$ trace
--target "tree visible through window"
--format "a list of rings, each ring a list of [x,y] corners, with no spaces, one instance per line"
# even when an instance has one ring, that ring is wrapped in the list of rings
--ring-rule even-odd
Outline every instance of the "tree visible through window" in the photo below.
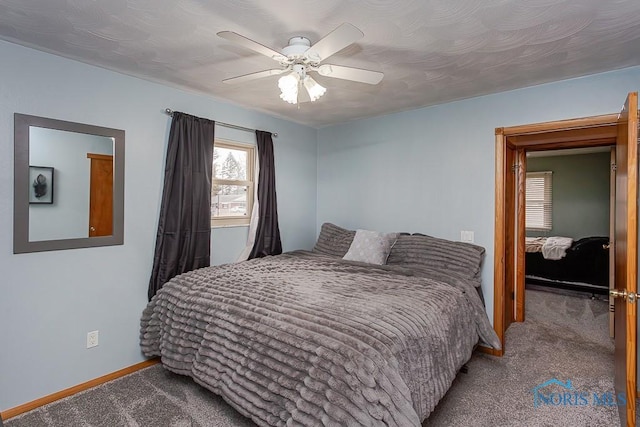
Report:
[[[254,186],[253,168],[254,156],[254,147],[250,145],[215,140],[213,158],[213,176],[211,194],[211,218],[212,226],[233,225],[240,225],[249,224],[253,202]]]
[[[552,230],[552,171],[546,171],[544,172],[530,172],[526,174],[526,228],[533,230]]]

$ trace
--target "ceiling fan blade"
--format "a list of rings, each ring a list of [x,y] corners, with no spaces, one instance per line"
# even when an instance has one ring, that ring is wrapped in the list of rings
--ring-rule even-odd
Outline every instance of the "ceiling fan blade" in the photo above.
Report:
[[[316,63],[320,62],[339,51],[361,39],[364,35],[360,30],[351,24],[347,23],[343,23],[312,46],[305,52],[304,56],[309,60]]]
[[[316,68],[316,71],[322,76],[348,80],[374,85],[379,83],[385,75],[381,72],[380,72],[350,67],[328,64],[324,64]]]
[[[226,79],[223,80],[223,83],[232,84],[242,83],[253,80],[275,75],[281,74],[287,71],[286,67],[285,69],[273,69],[261,71],[239,76]]]
[[[280,53],[270,48],[252,40],[236,33],[231,31],[222,31],[217,33],[218,36],[227,40],[238,44],[246,48],[271,58],[275,60],[280,62],[289,60],[288,58]]]

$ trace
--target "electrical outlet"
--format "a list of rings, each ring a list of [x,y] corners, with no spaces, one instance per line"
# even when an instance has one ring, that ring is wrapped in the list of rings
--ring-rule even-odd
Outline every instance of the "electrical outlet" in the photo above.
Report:
[[[464,231],[464,230],[460,232],[460,241],[470,243],[474,243],[474,232],[472,231]]]
[[[98,346],[99,342],[99,332],[97,329],[96,331],[92,331],[87,333],[87,339],[86,348],[90,348]]]

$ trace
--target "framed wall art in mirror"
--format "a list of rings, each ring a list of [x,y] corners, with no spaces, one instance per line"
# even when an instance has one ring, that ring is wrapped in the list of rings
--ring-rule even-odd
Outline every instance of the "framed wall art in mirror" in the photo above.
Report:
[[[124,152],[125,132],[121,130],[16,113],[14,117],[14,154],[14,253],[21,253],[114,245],[123,244],[124,218]]]
[[[29,204],[53,204],[54,184],[54,167],[34,166],[29,165]]]

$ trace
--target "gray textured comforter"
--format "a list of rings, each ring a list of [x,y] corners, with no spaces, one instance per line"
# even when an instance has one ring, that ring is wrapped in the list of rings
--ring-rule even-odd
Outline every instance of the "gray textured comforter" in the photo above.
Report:
[[[241,263],[200,269],[177,277],[168,282],[143,311],[141,323],[141,347],[146,356],[161,356],[164,366],[177,373],[191,376],[199,383],[220,395],[239,411],[260,425],[418,426],[430,413],[449,388],[458,370],[470,358],[473,347],[479,339],[496,348],[499,344],[475,289],[463,279],[427,269],[418,271],[384,266],[376,267],[301,251]]]

